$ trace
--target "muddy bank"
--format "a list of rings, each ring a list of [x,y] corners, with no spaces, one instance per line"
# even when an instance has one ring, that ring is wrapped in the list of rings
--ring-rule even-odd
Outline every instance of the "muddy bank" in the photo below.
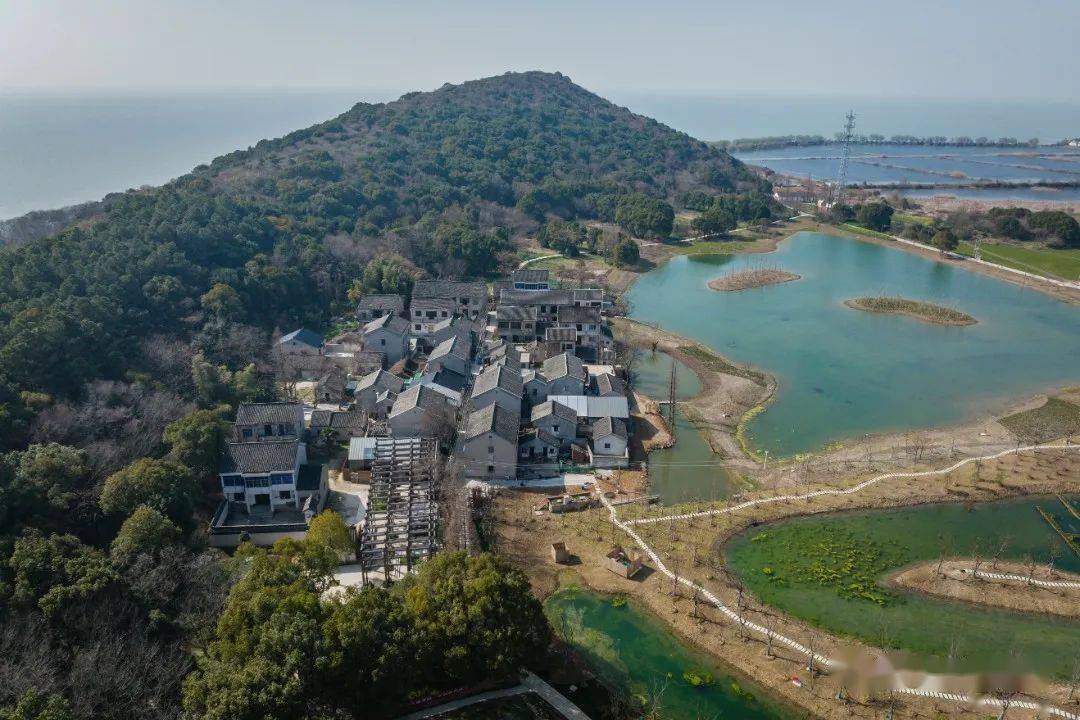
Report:
[[[1018,563],[969,558],[965,559],[924,563],[902,570],[888,578],[887,585],[935,596],[993,608],[1000,608],[1023,612],[1057,615],[1072,618],[1080,618],[1080,575],[1049,570],[1046,566],[1031,566]],[[1071,582],[1078,583],[1077,587],[1045,587],[1025,582],[1028,577],[1036,581]],[[986,577],[987,573],[1018,576],[1020,580]],[[975,578],[971,572],[978,564],[980,576]]]

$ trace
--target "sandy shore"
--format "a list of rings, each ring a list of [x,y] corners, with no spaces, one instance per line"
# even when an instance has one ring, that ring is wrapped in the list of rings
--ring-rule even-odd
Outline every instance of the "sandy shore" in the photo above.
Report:
[[[1080,619],[1080,575],[1049,570],[1046,566],[1028,566],[1023,563],[968,559],[924,563],[903,570],[891,576],[887,582],[891,585],[935,596],[957,600],[988,607],[1003,608],[1023,612],[1049,614]],[[1047,587],[1018,580],[987,577],[987,574],[1011,575],[1040,581],[1077,583],[1077,587]],[[972,569],[979,565],[980,577],[973,576]]]

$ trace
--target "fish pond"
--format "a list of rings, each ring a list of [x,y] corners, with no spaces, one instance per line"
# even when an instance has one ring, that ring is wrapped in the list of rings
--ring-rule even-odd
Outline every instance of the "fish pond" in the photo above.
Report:
[[[713,452],[705,437],[682,412],[677,411],[675,419],[676,444],[672,447],[651,451],[648,456],[649,492],[658,494],[663,502],[668,505],[697,500],[711,500],[729,497],[735,481],[722,464],[720,457]],[[690,399],[701,391],[701,381],[690,368],[666,354],[658,352],[639,351],[634,364],[634,386],[640,392],[657,401],[666,400],[670,391],[670,374],[673,363],[676,371],[676,399]]]
[[[678,256],[638,279],[630,289],[631,316],[697,340],[732,359],[764,369],[777,377],[780,386],[775,400],[748,424],[749,436],[755,446],[781,457],[816,450],[831,442],[868,434],[963,422],[1002,409],[1006,402],[1080,379],[1080,309],[1035,291],[890,247],[813,232],[801,232],[784,241],[770,254]],[[883,295],[900,296],[955,308],[975,317],[978,324],[962,327],[939,326],[908,317],[863,313],[843,306],[846,299]],[[707,282],[720,275],[767,265],[801,275],[801,280],[738,292],[722,293],[708,289]]]
[[[729,719],[756,718],[765,720],[796,717],[800,714],[777,702],[765,690],[746,679],[738,678],[708,655],[685,644],[634,603],[577,588],[566,588],[552,595],[544,605],[554,630],[584,657],[590,668],[606,683],[650,709],[658,709],[662,718],[722,718]]]
[[[855,511],[789,520],[751,529],[730,541],[724,549],[728,565],[763,602],[839,636],[851,636],[872,645],[910,651],[919,665],[936,672],[948,669],[950,652],[959,671],[990,671],[1019,666],[1047,677],[1067,677],[1072,672],[1080,642],[1080,621],[985,608],[884,586],[881,579],[911,564],[947,557],[990,557],[999,552],[1002,559],[1048,561],[1053,554],[1058,569],[1080,572],[1080,559],[1068,551],[1035,509],[1038,505],[1052,513],[1067,531],[1080,532],[1079,522],[1070,518],[1055,497],[1039,497],[971,505],[943,504],[884,510]]]

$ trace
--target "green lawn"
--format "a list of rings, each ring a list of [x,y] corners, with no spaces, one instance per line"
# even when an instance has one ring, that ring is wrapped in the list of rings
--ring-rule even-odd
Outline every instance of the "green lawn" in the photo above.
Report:
[[[982,243],[981,247],[983,259],[1000,265],[1059,279],[1072,280],[1080,279],[1080,249],[1051,249],[1039,247],[1030,248],[996,243]],[[959,253],[970,256],[974,256],[974,249],[971,244],[964,242],[958,248]]]
[[[875,231],[865,227],[851,223],[845,223],[840,226],[841,227],[855,233],[887,240],[891,240],[894,238],[887,233]]]
[[[928,226],[933,223],[933,218],[927,216],[896,212],[893,216],[893,222],[897,221]]]

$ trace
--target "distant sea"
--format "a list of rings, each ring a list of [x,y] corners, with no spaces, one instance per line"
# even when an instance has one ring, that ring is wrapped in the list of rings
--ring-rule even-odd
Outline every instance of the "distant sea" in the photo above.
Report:
[[[217,156],[331,118],[360,101],[381,102],[401,95],[389,90],[345,89],[310,91],[195,91],[159,93],[0,93],[0,220],[38,209],[48,209],[99,199],[109,192],[167,181]],[[1009,102],[898,100],[752,95],[715,96],[632,92],[604,92],[613,101],[705,140],[801,133],[831,135],[842,126],[844,114],[851,108],[858,114],[857,131],[887,134],[1039,137],[1045,141],[1080,135],[1080,102]]]

